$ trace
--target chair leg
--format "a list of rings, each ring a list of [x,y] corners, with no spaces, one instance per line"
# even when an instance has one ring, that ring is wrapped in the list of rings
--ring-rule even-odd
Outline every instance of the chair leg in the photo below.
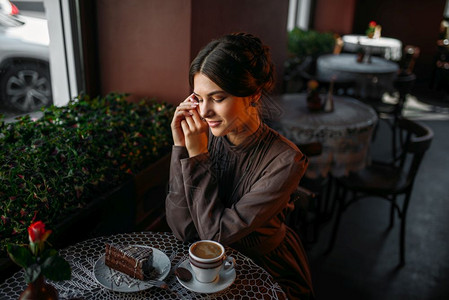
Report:
[[[371,140],[373,143],[376,139],[379,126],[379,122],[377,122],[374,127],[371,139]],[[379,118],[379,115],[378,116]]]
[[[322,191],[317,194],[316,205],[315,212],[316,212],[314,221],[312,223],[312,242],[316,242],[318,239],[320,228],[323,224],[329,221],[332,217],[334,207],[334,203],[330,204],[330,200],[333,199],[332,191],[333,179],[331,175],[329,174],[327,179],[322,179],[324,180],[320,189]],[[331,207],[329,210],[329,205]]]
[[[393,162],[396,158],[396,135],[397,121],[397,117],[395,116],[393,121],[392,130],[392,152]]]
[[[405,234],[406,222],[406,218],[404,214],[401,221],[400,238],[400,266],[404,266],[405,264]]]
[[[323,215],[326,217],[322,219],[322,222],[326,222],[331,219],[335,208],[336,201],[338,194],[336,185],[334,177],[330,174],[329,173],[328,181],[325,188],[325,194],[324,192],[325,197],[324,200]],[[334,192],[334,188],[335,186],[335,190]]]
[[[388,229],[392,229],[394,225],[395,217],[395,212],[396,200],[396,196],[393,196],[391,203],[390,212],[390,223]]]
[[[312,225],[313,229],[313,242],[316,242],[318,239],[319,228],[321,224],[322,220],[322,202],[325,201],[323,193],[322,193],[318,195],[317,195],[315,211],[315,218]]]
[[[343,191],[341,196],[339,196],[339,189],[338,185],[336,185],[335,189],[335,195],[336,199],[335,200],[337,203],[337,209],[336,213],[337,213],[335,222],[333,228],[331,238],[327,249],[324,254],[326,254],[330,253],[335,243],[338,230],[342,213],[343,213],[345,208],[344,204],[345,204],[346,193],[346,189],[343,188]]]
[[[409,202],[411,194],[411,191],[408,191],[405,197],[404,202],[404,203],[401,214],[400,213],[401,218],[400,239],[400,266],[404,266],[405,264],[405,244],[406,224],[406,219],[408,207]]]

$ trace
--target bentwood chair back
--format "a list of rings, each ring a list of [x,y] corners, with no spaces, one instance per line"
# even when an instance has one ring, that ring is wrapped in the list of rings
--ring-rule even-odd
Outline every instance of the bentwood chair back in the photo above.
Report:
[[[304,243],[307,243],[307,239],[309,212],[309,208],[315,200],[316,196],[312,191],[304,187],[298,186],[294,193],[291,196],[290,202],[294,205],[293,211],[288,214],[286,218],[286,224],[296,232],[301,238]]]
[[[344,212],[351,204],[361,199],[371,200],[382,199],[390,202],[390,221],[389,230],[393,227],[396,214],[401,222],[399,243],[400,249],[400,265],[405,265],[405,236],[407,211],[416,177],[425,153],[429,149],[433,136],[432,130],[428,127],[411,120],[402,117],[398,119],[398,138],[400,146],[398,154],[392,163],[388,163],[374,162],[369,166],[358,172],[350,173],[348,176],[336,179],[336,190],[335,195],[337,203],[337,214],[327,252],[331,251],[335,243],[338,230],[341,219]],[[347,193],[351,193],[352,197],[347,197]]]
[[[416,61],[420,54],[420,48],[412,45],[408,45],[404,47],[401,61],[399,62],[400,68],[399,72],[393,84],[395,90],[397,94],[397,101],[394,103],[388,103],[381,101],[372,101],[371,105],[378,115],[381,120],[384,120],[391,130],[391,135],[392,157],[396,156],[397,143],[396,139],[397,133],[397,122],[399,117],[403,115],[403,110],[407,97],[411,92],[416,80],[416,76],[413,72]],[[377,127],[373,137],[375,139],[377,131]]]
[[[420,49],[418,46],[410,45],[406,45],[403,50],[402,57],[400,63],[400,68],[402,73],[409,74],[413,73],[414,67],[417,59],[420,55]]]
[[[301,181],[294,195],[295,199],[295,208],[290,225],[302,238],[306,244],[312,244],[318,240],[319,227],[324,219],[324,215],[323,212],[328,210],[327,200],[326,196],[329,179],[320,177],[312,179],[304,176]],[[297,145],[301,152],[309,158],[320,155],[323,150],[323,145],[319,142],[312,142],[308,143]]]

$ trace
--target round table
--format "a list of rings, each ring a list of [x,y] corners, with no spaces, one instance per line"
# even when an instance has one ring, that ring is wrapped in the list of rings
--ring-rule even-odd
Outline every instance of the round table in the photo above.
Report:
[[[334,112],[312,112],[307,109],[306,94],[284,94],[279,99],[279,103],[283,112],[282,116],[274,123],[273,127],[301,148],[301,144],[319,141],[324,147],[321,155],[309,158],[309,166],[305,175],[310,178],[325,177],[330,173],[335,177],[346,175],[351,171],[356,171],[365,167],[370,160],[369,149],[372,134],[378,118],[374,110],[370,107],[353,98],[347,97],[333,96],[334,106]]]
[[[370,57],[371,62],[357,62],[357,56],[354,54],[343,53],[338,55],[332,54],[328,54],[318,57],[316,66],[317,76],[320,80],[325,80],[329,81],[333,79],[337,81],[351,81],[355,82],[356,88],[355,94],[359,97],[364,98],[371,98],[380,99],[385,92],[393,90],[393,83],[400,68],[397,63],[378,57]]]
[[[233,256],[236,261],[236,279],[229,287],[222,291],[210,294],[192,292],[181,285],[174,274],[175,269],[188,258],[188,249],[189,245],[181,242],[171,233],[148,232],[121,234],[90,239],[58,251],[70,263],[72,270],[72,276],[71,280],[60,282],[50,282],[58,289],[60,299],[175,299],[287,299],[281,288],[266,271],[257,265],[253,261],[232,248],[226,247],[227,256]],[[96,280],[93,273],[95,263],[105,251],[105,243],[146,245],[158,249],[167,255],[171,263],[171,269],[164,281],[169,285],[169,290],[153,287],[143,291],[129,293],[112,291],[101,286]],[[19,295],[26,288],[23,271],[19,271],[0,285],[0,299],[18,299]]]
[[[402,42],[397,39],[385,37],[375,38],[369,38],[365,35],[343,35],[342,39],[344,43],[343,47],[343,51],[352,52],[354,53],[358,51],[359,47],[363,47],[367,51],[374,55],[382,56],[386,59],[396,61],[400,61],[402,54]]]

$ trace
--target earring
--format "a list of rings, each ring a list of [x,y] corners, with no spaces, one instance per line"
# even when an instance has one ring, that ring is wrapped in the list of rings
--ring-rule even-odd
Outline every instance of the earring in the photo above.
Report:
[[[253,107],[256,107],[257,105],[257,103],[256,102],[252,102],[249,104]]]

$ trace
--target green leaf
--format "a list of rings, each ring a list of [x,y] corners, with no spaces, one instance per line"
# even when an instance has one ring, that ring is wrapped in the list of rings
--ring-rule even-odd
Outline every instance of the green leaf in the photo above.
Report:
[[[41,258],[44,262],[48,257],[56,256],[58,255],[58,251],[55,249],[49,248],[51,249],[45,249],[42,254],[41,257]]]
[[[71,269],[69,263],[66,261],[61,257],[57,255],[55,256],[51,256],[46,259],[42,266],[44,276],[49,279],[55,281],[69,280],[71,277]]]
[[[103,97],[94,98],[81,93],[76,100],[71,100],[67,106],[61,107],[52,106],[45,109],[42,119],[34,120],[26,117],[12,123],[0,123],[0,137],[3,147],[0,147],[0,210],[0,256],[5,252],[7,243],[28,243],[27,227],[35,217],[39,218],[50,228],[58,230],[57,225],[64,222],[66,218],[79,212],[90,202],[130,179],[135,174],[170,151],[172,143],[170,125],[175,108],[170,105],[162,104],[150,99],[137,104],[127,101],[128,94],[111,93]],[[83,167],[89,171],[83,173]]]
[[[7,248],[8,254],[12,261],[18,265],[23,268],[27,268],[29,266],[33,263],[33,257],[30,251],[27,247],[17,245],[9,244],[8,243]]]

